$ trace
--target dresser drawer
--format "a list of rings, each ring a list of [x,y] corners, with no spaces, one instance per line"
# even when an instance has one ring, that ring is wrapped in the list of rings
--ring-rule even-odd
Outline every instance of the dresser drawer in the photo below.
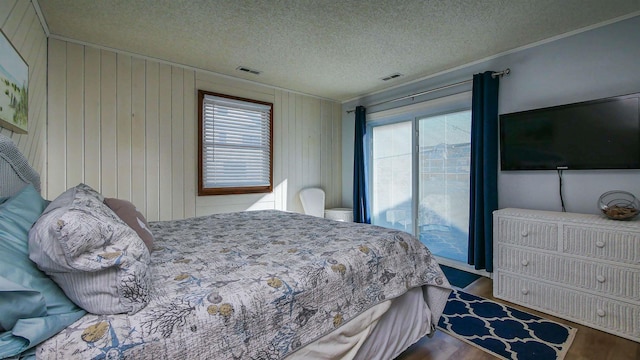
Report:
[[[592,327],[616,334],[635,341],[640,341],[640,305],[623,302],[609,299],[605,297],[591,296],[582,292],[569,289],[498,271],[494,285],[494,296],[580,323]]]
[[[542,279],[561,284],[566,284],[571,287],[577,288],[634,301],[640,301],[640,269],[595,262],[531,250],[510,246],[503,245],[498,248],[494,261],[496,269],[524,275],[536,279]]]
[[[496,232],[501,242],[541,249],[554,250],[558,250],[558,226],[556,223],[536,221],[517,219],[505,217],[497,217],[497,224],[495,224],[494,232]]]
[[[563,246],[562,251],[566,253],[593,258],[625,263],[629,264],[640,265],[640,233],[619,231],[612,229],[604,229],[565,225],[563,232]]]

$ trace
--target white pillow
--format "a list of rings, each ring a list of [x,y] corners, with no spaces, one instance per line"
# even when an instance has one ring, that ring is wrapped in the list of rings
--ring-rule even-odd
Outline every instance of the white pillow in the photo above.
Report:
[[[29,257],[62,288],[66,295],[76,304],[91,313],[100,314],[134,313],[145,307],[149,300],[150,276],[148,272],[149,252],[140,237],[110,209],[103,203],[104,197],[84,183],[66,191],[51,203],[29,232]]]

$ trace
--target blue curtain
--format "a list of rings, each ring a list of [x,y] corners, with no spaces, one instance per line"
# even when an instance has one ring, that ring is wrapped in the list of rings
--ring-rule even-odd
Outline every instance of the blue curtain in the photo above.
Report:
[[[367,156],[366,119],[366,109],[362,106],[357,106],[355,110],[355,127],[354,150],[354,169],[353,192],[353,209],[354,221],[360,223],[371,223],[368,204],[367,170],[368,166]]]
[[[475,266],[475,269],[485,269],[489,272],[493,272],[493,229],[492,212],[498,208],[497,182],[498,162],[498,103],[499,77],[492,77],[492,70],[473,76],[472,106],[471,143],[470,205],[469,228],[469,246],[468,263]]]

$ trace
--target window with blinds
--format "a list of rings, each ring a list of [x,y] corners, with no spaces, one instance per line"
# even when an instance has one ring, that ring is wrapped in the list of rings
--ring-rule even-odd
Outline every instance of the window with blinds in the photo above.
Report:
[[[272,122],[273,104],[254,100],[235,97],[199,90],[199,184],[198,195],[240,194],[247,193],[266,193],[272,191]]]

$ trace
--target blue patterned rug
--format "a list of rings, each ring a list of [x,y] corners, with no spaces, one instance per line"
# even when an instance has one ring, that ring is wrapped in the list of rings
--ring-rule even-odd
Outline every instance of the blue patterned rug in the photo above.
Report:
[[[444,265],[440,265],[441,268],[451,285],[461,288],[464,288],[472,283],[482,276],[464,271]]]
[[[442,331],[503,359],[524,360],[555,359],[559,360],[563,359],[572,343],[577,329],[486,299],[460,291],[455,290],[451,293],[438,326]]]

